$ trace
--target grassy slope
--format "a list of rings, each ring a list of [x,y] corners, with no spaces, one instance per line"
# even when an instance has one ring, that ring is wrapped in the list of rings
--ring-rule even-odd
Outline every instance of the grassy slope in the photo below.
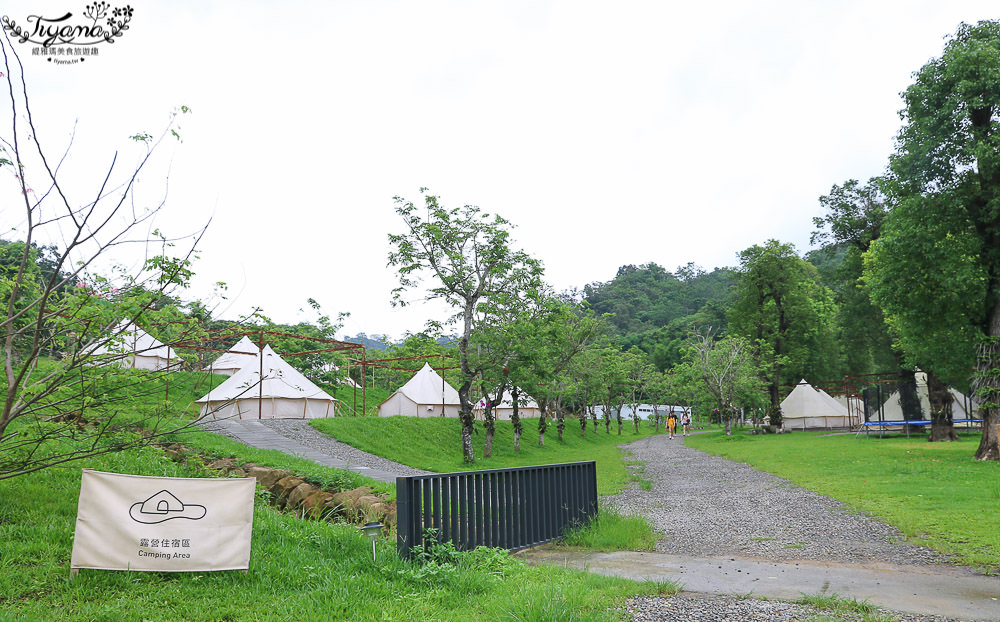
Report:
[[[83,570],[75,579],[67,580],[79,486],[79,466],[146,475],[197,476],[202,474],[168,460],[154,448],[138,452],[123,452],[88,460],[71,468],[49,469],[33,475],[0,482],[0,620],[228,620],[364,620],[575,619],[612,620],[616,616],[608,610],[632,594],[655,592],[667,586],[635,583],[556,568],[530,568],[504,556],[488,555],[463,559],[458,566],[417,565],[397,559],[392,541],[380,540],[378,563],[371,563],[369,542],[353,526],[305,521],[277,513],[261,502],[255,510],[251,572],[189,573],[134,573]]]
[[[602,495],[618,493],[630,478],[617,445],[633,441],[653,433],[650,427],[642,426],[639,434],[635,434],[630,424],[624,427],[622,437],[616,434],[614,426],[609,436],[601,425],[596,435],[591,424],[585,436],[581,439],[578,419],[568,420],[563,441],[558,440],[554,424],[546,431],[544,448],[537,445],[537,419],[525,420],[520,452],[513,451],[513,430],[510,421],[497,421],[492,458],[482,458],[485,433],[478,421],[472,443],[478,460],[471,464],[463,462],[461,448],[461,423],[455,418],[418,418],[397,416],[389,417],[339,418],[316,420],[312,424],[319,430],[355,447],[413,467],[438,472],[449,472],[512,467],[592,460],[597,461],[598,492]]]
[[[790,480],[804,487],[837,499],[856,509],[872,514],[898,527],[913,541],[958,556],[964,564],[1000,567],[1000,464],[974,461],[972,457],[979,434],[967,436],[957,443],[929,443],[921,438],[856,438],[852,435],[827,436],[811,433],[795,433],[788,435],[749,436],[740,434],[727,438],[720,434],[695,435],[686,439],[690,446],[745,463]]]

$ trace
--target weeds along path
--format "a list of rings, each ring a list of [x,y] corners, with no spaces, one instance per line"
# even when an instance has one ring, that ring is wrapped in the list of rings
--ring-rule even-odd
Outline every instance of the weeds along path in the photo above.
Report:
[[[605,498],[605,502],[622,513],[646,516],[664,537],[656,544],[659,552],[697,557],[739,556],[743,558],[778,561],[805,560],[851,563],[890,561],[896,564],[913,565],[946,562],[948,558],[933,550],[907,544],[900,530],[867,516],[850,511],[842,503],[802,488],[789,481],[735,462],[687,447],[679,436],[671,440],[665,435],[656,435],[621,446],[640,462],[641,476],[652,481],[652,489],[646,492],[634,484],[619,494]]]

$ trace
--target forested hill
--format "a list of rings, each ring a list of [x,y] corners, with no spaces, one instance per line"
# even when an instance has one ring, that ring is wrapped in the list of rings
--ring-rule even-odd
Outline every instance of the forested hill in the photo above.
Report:
[[[726,323],[726,310],[730,304],[736,277],[730,268],[716,268],[710,273],[691,263],[679,268],[673,274],[654,262],[640,266],[628,265],[620,267],[615,278],[605,283],[597,282],[584,287],[584,299],[596,313],[614,313],[613,323],[620,335],[622,347],[626,349],[637,346],[652,356],[656,365],[661,369],[667,368],[679,360],[679,346],[686,339],[691,328],[711,326],[717,330],[724,330]]]

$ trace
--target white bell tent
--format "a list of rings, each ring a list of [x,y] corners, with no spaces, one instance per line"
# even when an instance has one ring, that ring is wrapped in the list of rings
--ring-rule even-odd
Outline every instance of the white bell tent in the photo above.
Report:
[[[156,371],[178,366],[182,361],[171,348],[145,332],[134,323],[121,325],[113,330],[113,335],[103,344],[93,349],[92,355],[96,364],[115,365],[130,368]]]
[[[261,349],[246,336],[243,336],[237,343],[202,370],[222,375],[232,376],[245,366],[258,366],[257,357]]]
[[[846,428],[850,426],[850,417],[846,408],[824,391],[813,387],[803,379],[780,404],[784,429]]]
[[[974,419],[978,417],[978,407],[969,398],[959,391],[953,388],[948,388],[953,398],[952,409],[952,420],[961,420]],[[870,421],[901,421],[907,419],[903,413],[899,391],[894,391],[882,405],[882,413],[875,412],[870,415]],[[930,405],[926,373],[917,369],[915,376],[916,391],[920,406],[921,414],[918,420],[930,420]]]
[[[200,416],[209,416],[216,419],[233,418],[245,419],[272,418],[320,418],[334,416],[336,400],[314,384],[275,353],[269,346],[264,346],[261,357],[254,357],[254,363],[241,369],[196,402],[200,407]]]
[[[519,399],[518,414],[519,418],[533,418],[539,416],[539,406],[532,398],[522,391],[519,391]],[[494,408],[494,415],[497,420],[510,420],[513,413],[513,399],[511,390],[506,390],[503,395],[500,404]]]
[[[379,416],[405,416],[428,417],[440,416],[457,417],[460,411],[460,405],[458,393],[454,388],[445,382],[442,377],[431,368],[426,362],[423,367],[404,385],[379,405]]]

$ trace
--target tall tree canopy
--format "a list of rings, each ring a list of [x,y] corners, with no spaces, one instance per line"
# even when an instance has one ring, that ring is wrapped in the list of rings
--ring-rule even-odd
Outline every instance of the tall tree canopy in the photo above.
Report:
[[[914,83],[904,91],[903,125],[890,163],[897,205],[888,216],[881,238],[873,243],[865,262],[866,278],[908,357],[926,361],[957,376],[975,360],[979,406],[984,419],[982,440],[975,456],[980,459],[1000,460],[1000,449],[997,445],[997,426],[1000,422],[1000,130],[1000,20],[962,24],[945,45],[943,55],[926,63],[914,76]]]
[[[458,340],[459,362],[463,378],[458,390],[461,405],[462,445],[464,460],[473,461],[472,434],[474,419],[470,394],[475,371],[470,364],[469,345],[477,320],[482,321],[483,313],[499,307],[498,303],[504,299],[515,298],[520,291],[540,290],[543,285],[541,263],[524,252],[511,247],[511,223],[498,215],[491,215],[470,204],[460,208],[444,208],[437,198],[422,187],[424,210],[402,198],[396,196],[396,212],[404,221],[407,231],[401,234],[389,234],[389,242],[393,247],[388,256],[388,264],[397,268],[401,285],[393,291],[394,304],[404,305],[403,292],[418,286],[421,274],[430,273],[435,281],[427,290],[428,298],[441,298],[458,310],[453,320],[460,320],[462,331]]]
[[[732,332],[746,337],[755,345],[760,366],[766,375],[771,404],[770,409],[771,425],[781,425],[780,402],[781,385],[791,385],[805,376],[813,381],[832,378],[840,374],[840,354],[836,336],[836,307],[831,292],[821,283],[816,268],[799,257],[792,245],[770,240],[762,246],[756,245],[740,253],[740,278],[737,288],[737,299],[730,311],[730,327]]]

